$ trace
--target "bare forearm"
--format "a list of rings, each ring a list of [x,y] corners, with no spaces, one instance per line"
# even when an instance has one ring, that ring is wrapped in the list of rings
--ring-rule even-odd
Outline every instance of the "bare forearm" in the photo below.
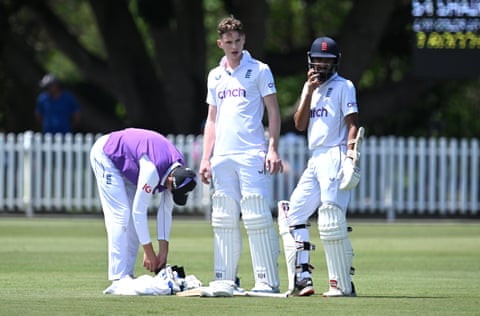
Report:
[[[280,134],[281,124],[281,120],[279,107],[277,99],[276,94],[272,94],[264,97],[264,102],[268,112],[269,127],[269,151],[272,150],[276,152],[278,147],[278,141]]]
[[[152,243],[151,242],[149,243],[142,245],[143,247],[144,253],[149,256],[154,256],[155,254]]]
[[[269,117],[269,150],[272,150],[277,151],[278,147],[278,142],[280,135],[280,117],[281,116],[277,115],[275,116]]]
[[[202,158],[200,159],[208,161],[210,159],[213,149],[215,138],[215,128],[214,123],[207,122],[206,127],[205,125],[205,130],[203,142]]]
[[[169,242],[166,240],[158,240],[159,249],[158,254],[159,264],[159,268],[161,269],[165,267],[167,263],[168,254],[169,250]]]
[[[309,122],[310,110],[310,105],[312,96],[311,93],[307,93],[303,98],[299,107],[296,112],[295,111],[294,118],[295,128],[300,131],[304,131],[307,127]]]

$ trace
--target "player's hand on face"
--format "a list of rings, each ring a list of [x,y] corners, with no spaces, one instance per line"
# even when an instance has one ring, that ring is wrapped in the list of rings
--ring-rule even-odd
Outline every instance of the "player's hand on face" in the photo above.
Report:
[[[211,174],[210,162],[206,160],[202,160],[200,166],[199,172],[201,180],[204,184],[210,184]]]
[[[310,91],[312,91],[318,87],[321,83],[318,79],[319,74],[314,71],[316,70],[312,68],[308,70],[307,75],[307,84]]]

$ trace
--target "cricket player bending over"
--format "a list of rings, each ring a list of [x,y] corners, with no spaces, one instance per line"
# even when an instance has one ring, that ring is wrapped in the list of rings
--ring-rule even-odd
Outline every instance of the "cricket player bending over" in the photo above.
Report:
[[[146,269],[152,272],[165,268],[167,260],[169,240],[172,218],[172,211],[174,203],[178,205],[186,204],[189,192],[196,187],[196,175],[194,171],[184,167],[184,157],[173,144],[161,134],[149,130],[130,128],[124,130],[116,131],[99,138],[92,147],[90,155],[90,162],[96,178],[105,221],[108,240],[108,278],[112,281],[112,286],[124,278],[133,278],[135,266],[139,245],[143,246],[144,255],[143,264]],[[160,194],[157,216],[157,236],[159,249],[157,255],[154,250],[150,237],[147,218],[148,208],[154,193]]]
[[[279,293],[278,258],[280,252],[278,235],[275,229],[269,204],[269,176],[282,171],[282,163],[278,156],[277,149],[280,127],[280,117],[273,76],[268,66],[252,57],[244,48],[245,36],[241,21],[229,16],[219,23],[217,44],[225,53],[218,66],[210,71],[208,78],[208,91],[207,95],[208,113],[204,133],[203,153],[199,172],[203,183],[209,184],[212,179],[215,192],[212,197],[212,224],[214,235],[214,279],[235,281],[242,247],[242,241],[240,231],[240,219],[241,215],[248,236],[255,282],[253,291]],[[269,143],[267,148],[262,120],[265,107],[268,111],[269,131]]]
[[[360,177],[357,165],[359,145],[363,136],[363,128],[358,126],[358,109],[355,89],[353,83],[337,74],[340,56],[340,52],[335,41],[328,37],[319,37],[312,44],[308,56],[308,66],[307,79],[303,89],[299,106],[294,116],[295,125],[298,130],[303,131],[308,128],[308,144],[312,154],[307,166],[289,200],[279,202],[279,229],[284,243],[289,279],[289,290],[300,296],[308,296],[314,294],[314,290],[311,275],[313,267],[310,263],[309,251],[314,249],[314,245],[309,242],[308,218],[318,209],[318,229],[325,253],[329,278],[329,289],[322,296],[355,296],[355,290],[351,278],[353,250],[348,236],[346,220],[347,207],[350,197],[350,190],[358,184]]]

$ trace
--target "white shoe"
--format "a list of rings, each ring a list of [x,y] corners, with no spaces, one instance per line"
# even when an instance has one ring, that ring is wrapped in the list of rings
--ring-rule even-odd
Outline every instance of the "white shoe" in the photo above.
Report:
[[[345,295],[340,289],[336,288],[330,287],[328,291],[323,293],[323,297],[340,297],[345,296]]]
[[[350,293],[345,293],[341,290],[336,287],[330,287],[329,291],[323,293],[323,297],[356,297],[356,290],[354,285],[352,281],[351,285],[351,289],[352,289]]]
[[[272,287],[266,283],[264,282],[259,282],[255,284],[256,285],[252,288],[251,292],[255,292],[272,293],[278,293],[280,292],[278,287]]]

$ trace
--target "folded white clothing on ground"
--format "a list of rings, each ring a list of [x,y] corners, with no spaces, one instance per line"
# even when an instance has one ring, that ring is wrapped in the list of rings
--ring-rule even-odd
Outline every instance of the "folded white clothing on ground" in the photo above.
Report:
[[[128,276],[121,279],[113,281],[109,287],[103,291],[104,294],[123,295],[173,295],[181,291],[202,286],[201,282],[193,275],[189,275],[184,278],[180,278],[175,271],[172,271],[171,267],[167,266],[166,268],[161,270],[156,276],[144,275],[136,278],[132,278]]]

